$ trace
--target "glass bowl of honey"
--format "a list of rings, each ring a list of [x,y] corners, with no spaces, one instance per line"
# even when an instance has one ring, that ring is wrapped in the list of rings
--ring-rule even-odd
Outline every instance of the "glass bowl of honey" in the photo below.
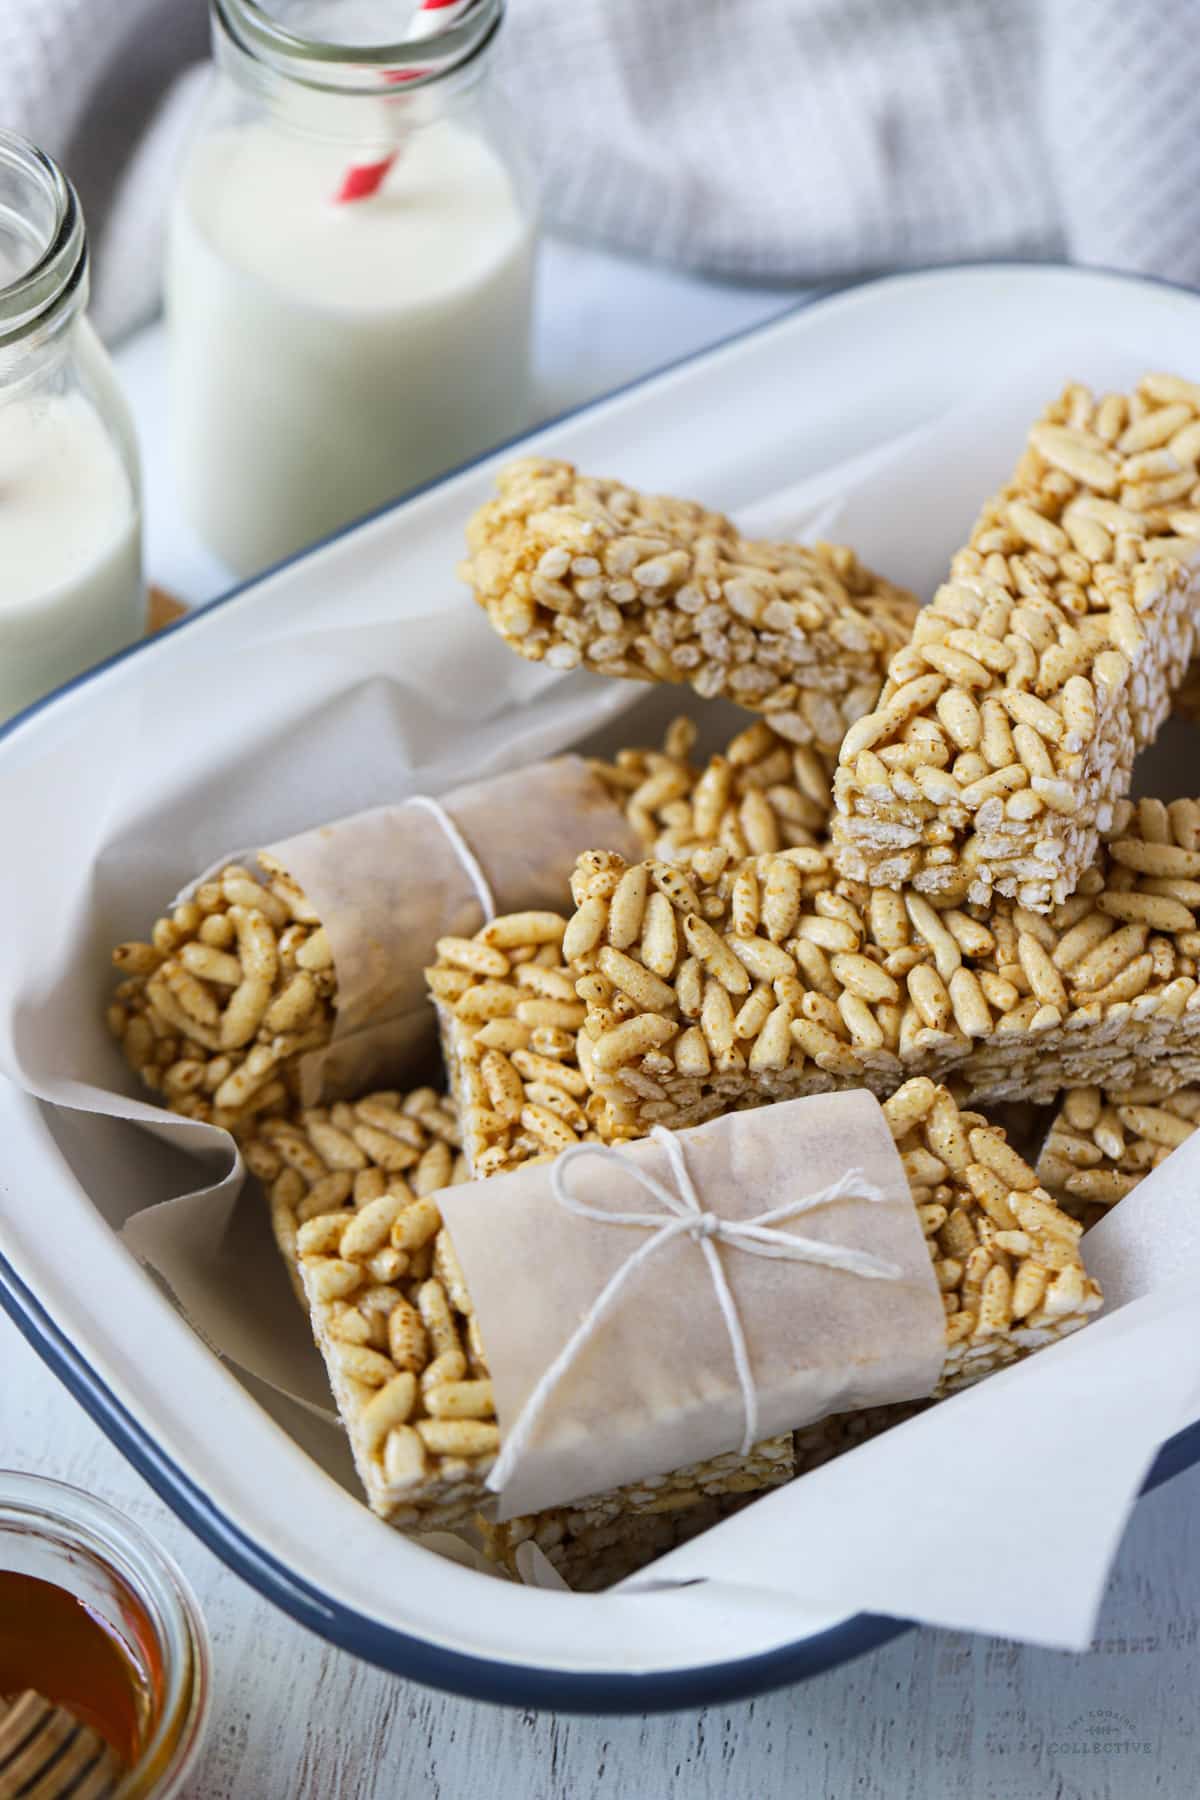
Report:
[[[102,1800],[167,1800],[178,1793],[195,1762],[208,1709],[210,1656],[207,1633],[195,1599],[177,1566],[131,1519],[80,1489],[38,1476],[0,1469],[0,1800],[17,1793],[94,1796]]]

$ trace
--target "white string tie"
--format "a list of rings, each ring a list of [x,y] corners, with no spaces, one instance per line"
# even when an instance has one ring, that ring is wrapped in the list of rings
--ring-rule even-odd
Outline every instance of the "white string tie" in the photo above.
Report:
[[[833,1184],[744,1220],[729,1219],[702,1207],[687,1167],[683,1144],[672,1130],[656,1125],[650,1135],[664,1150],[676,1184],[674,1189],[662,1183],[621,1147],[585,1142],[562,1152],[550,1169],[551,1191],[556,1202],[571,1214],[603,1224],[638,1227],[653,1233],[613,1274],[559,1354],[544,1371],[507,1436],[487,1485],[501,1492],[561,1379],[596,1333],[630,1278],[649,1258],[679,1237],[691,1237],[705,1256],[728,1337],[742,1400],[745,1427],[739,1453],[745,1455],[759,1438],[758,1398],[741,1320],[716,1246],[718,1242],[752,1255],[823,1266],[868,1279],[900,1280],[904,1275],[900,1266],[851,1247],[825,1243],[775,1229],[780,1224],[850,1196],[877,1203],[887,1198],[858,1168],[850,1169]],[[618,1211],[590,1205],[569,1189],[567,1177],[572,1164],[587,1156],[613,1162],[670,1215],[665,1221],[661,1212]]]
[[[484,923],[489,923],[496,918],[498,910],[492,890],[482,867],[456,822],[436,798],[426,795],[410,796],[406,804],[426,809],[438,823],[470,882],[484,914]]]

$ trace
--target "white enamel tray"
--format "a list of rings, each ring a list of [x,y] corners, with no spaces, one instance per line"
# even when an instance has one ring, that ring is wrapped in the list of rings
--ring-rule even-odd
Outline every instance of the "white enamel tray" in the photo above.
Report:
[[[0,1081],[0,1304],[147,1480],[214,1551],[280,1606],[332,1641],[403,1674],[483,1698],[564,1709],[631,1711],[695,1705],[759,1691],[847,1660],[904,1627],[889,1619],[811,1619],[801,1634],[794,1615],[745,1614],[698,1587],[635,1597],[570,1597],[502,1584],[419,1549],[375,1520],[353,1493],[306,1454],[303,1417],[268,1407],[265,1395],[218,1363],[118,1240],[108,1221],[117,1212],[130,1126],[45,1107]],[[911,274],[865,285],[803,308],[542,429],[522,445],[649,487],[698,496],[730,510],[917,425],[1012,367],[1053,354],[1067,376],[1081,334],[1127,349],[1150,367],[1192,363],[1200,333],[1200,298],[1171,288],[1098,272],[1006,264]],[[487,495],[494,468],[510,447],[407,499],[82,678],[0,732],[0,783],[99,707],[188,656],[197,642],[235,654],[251,608],[262,618],[334,619],[351,594],[364,617],[396,608],[397,574],[454,567],[465,515]],[[1200,1456],[1200,1427],[1168,1445],[1155,1470],[1159,1479]],[[35,883],[10,890],[2,929],[20,939],[22,907],[46,904]]]

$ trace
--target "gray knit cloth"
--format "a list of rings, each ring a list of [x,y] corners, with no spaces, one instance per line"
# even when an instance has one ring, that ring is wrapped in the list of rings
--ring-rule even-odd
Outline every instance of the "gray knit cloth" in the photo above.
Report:
[[[554,228],[635,253],[724,274],[809,282],[897,266],[1005,255],[1056,255],[1200,283],[1200,0],[512,0],[496,59],[498,80],[513,102],[542,182],[547,219]],[[98,319],[111,337],[146,317],[156,304],[161,221],[173,170],[202,82],[176,79],[205,55],[206,23],[197,0],[0,0],[0,123],[26,132],[63,160],[81,188],[96,250]]]

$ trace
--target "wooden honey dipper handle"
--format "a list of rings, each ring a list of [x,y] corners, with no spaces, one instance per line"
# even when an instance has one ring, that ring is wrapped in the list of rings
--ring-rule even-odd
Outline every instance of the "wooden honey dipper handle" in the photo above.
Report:
[[[66,1707],[56,1706],[32,1689],[0,1701],[0,1800],[103,1800],[114,1793],[123,1771],[120,1758],[99,1734],[81,1722]]]

